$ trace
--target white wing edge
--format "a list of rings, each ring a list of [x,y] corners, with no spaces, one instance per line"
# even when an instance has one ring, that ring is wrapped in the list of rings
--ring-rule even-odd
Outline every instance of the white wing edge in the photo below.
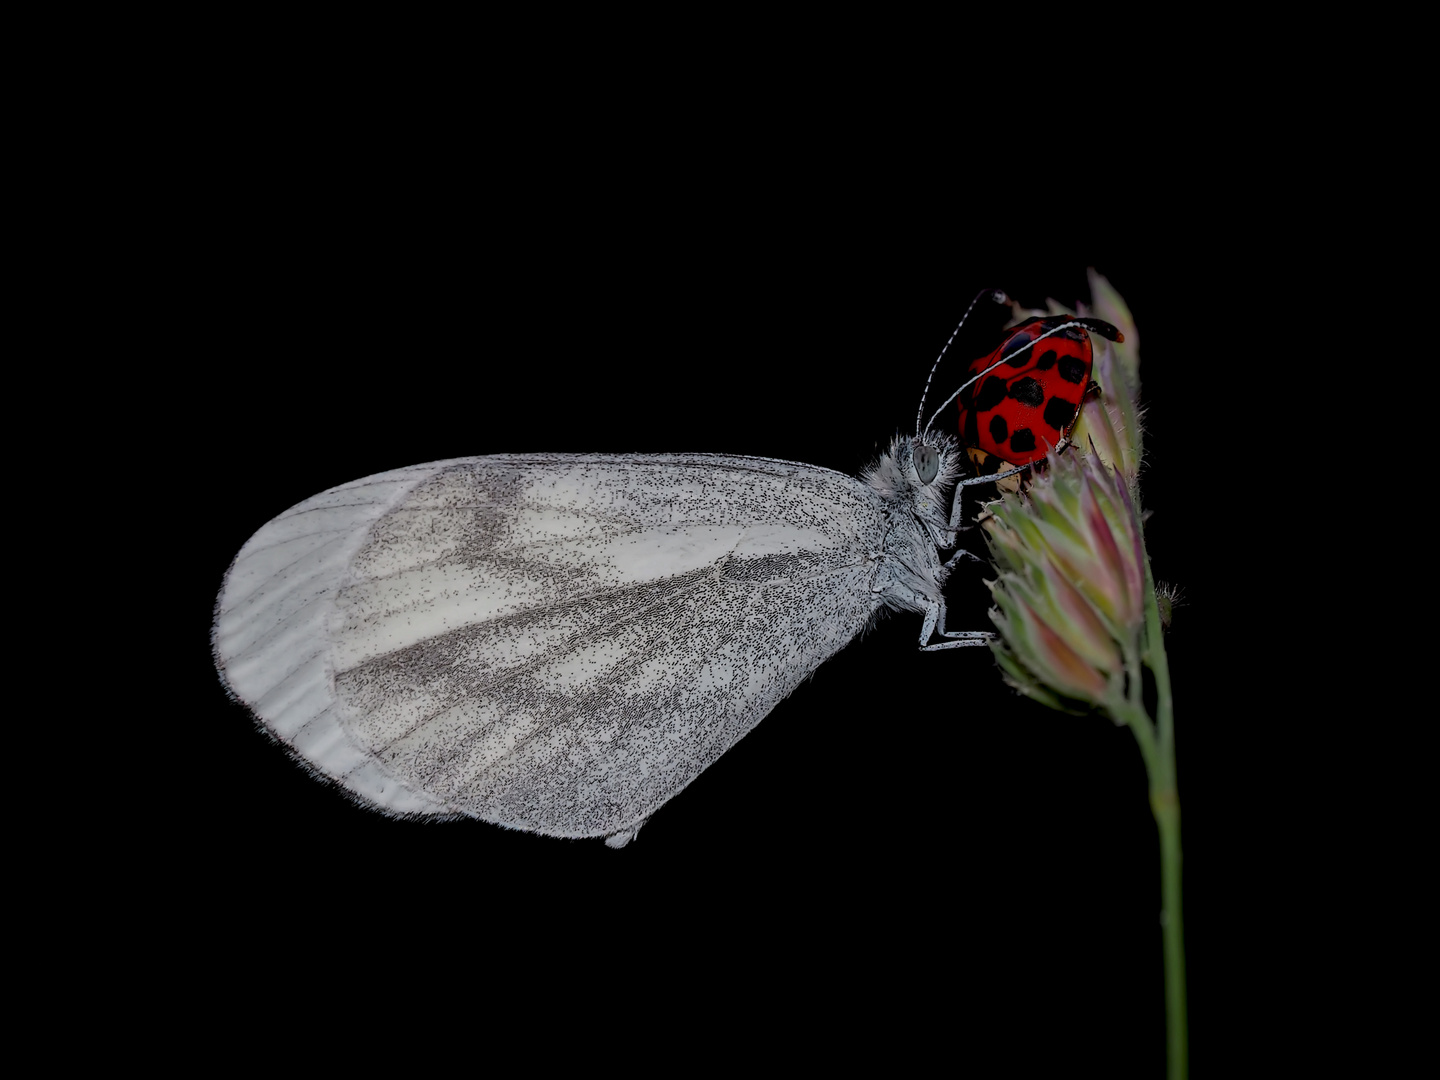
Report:
[[[336,782],[364,804],[391,815],[452,815],[457,812],[424,792],[406,786],[351,740],[339,722],[330,661],[331,643],[327,623],[332,598],[346,581],[351,561],[375,522],[419,484],[440,470],[467,459],[456,459],[396,470],[335,487],[302,502],[266,524],[245,544],[228,570],[217,602],[211,644],[217,669],[231,694],[251,709],[267,731],[313,773]]]

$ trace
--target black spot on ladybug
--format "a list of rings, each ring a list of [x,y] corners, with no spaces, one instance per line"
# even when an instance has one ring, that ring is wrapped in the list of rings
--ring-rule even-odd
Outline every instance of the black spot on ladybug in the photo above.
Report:
[[[977,411],[972,410],[966,413],[962,438],[966,445],[974,447],[979,446],[979,437]]]
[[[1064,381],[1079,384],[1086,378],[1087,373],[1084,361],[1078,357],[1066,356],[1059,361],[1059,373]]]
[[[1036,441],[1032,432],[1027,428],[1016,429],[1011,438],[1010,445],[1013,451],[1026,452],[1034,450],[1036,446]]]
[[[989,411],[1005,399],[1007,392],[1007,386],[1002,378],[992,375],[985,380],[975,400],[975,409],[979,411]]]
[[[1008,366],[1021,367],[1028,363],[1030,355],[1028,351],[1031,340],[1028,335],[1016,334],[1005,344],[1002,355]]]
[[[1058,397],[1052,397],[1046,404],[1043,415],[1045,422],[1051,427],[1057,431],[1063,432],[1073,419],[1076,411],[1075,405]]]
[[[1057,352],[1053,349],[1044,353],[1037,362],[1037,370],[1044,371],[1048,370],[1055,365],[1057,358]]]
[[[995,456],[986,453],[976,467],[978,475],[989,475],[998,472],[1002,463],[1001,459]]]
[[[1017,380],[1008,390],[1008,396],[1026,406],[1037,407],[1041,405],[1044,400],[1044,391],[1042,385],[1035,379],[1028,376]]]
[[[1004,418],[996,413],[991,419],[989,425],[989,433],[996,444],[1004,443],[1008,436],[1008,427]]]

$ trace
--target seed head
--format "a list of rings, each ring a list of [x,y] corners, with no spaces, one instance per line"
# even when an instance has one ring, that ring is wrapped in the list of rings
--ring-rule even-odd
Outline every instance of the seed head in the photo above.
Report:
[[[991,507],[986,533],[1000,577],[990,586],[996,605],[991,616],[1001,634],[994,648],[1008,681],[1022,691],[1054,705],[1060,698],[1099,706],[1123,689],[1124,655],[1133,648],[1144,622],[1144,555],[1139,522],[1126,480],[1094,454],[1050,455],[1045,473],[1035,478],[1027,494],[1009,494]]]

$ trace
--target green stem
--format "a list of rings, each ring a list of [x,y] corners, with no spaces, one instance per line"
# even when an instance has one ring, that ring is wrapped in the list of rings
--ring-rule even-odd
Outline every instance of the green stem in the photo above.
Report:
[[[1181,883],[1180,808],[1177,781],[1172,696],[1155,592],[1147,553],[1145,560],[1147,599],[1145,646],[1138,651],[1133,645],[1124,649],[1130,694],[1116,695],[1105,704],[1112,717],[1132,730],[1146,768],[1150,789],[1150,801],[1158,832],[1161,852],[1162,900],[1161,916],[1167,1023],[1168,1080],[1186,1080],[1188,1060]],[[1144,707],[1139,678],[1140,661],[1153,671],[1156,686],[1158,723],[1151,720]]]
[[[1175,789],[1158,789],[1152,785],[1151,805],[1158,827],[1161,851],[1162,893],[1162,925],[1166,997],[1168,1080],[1186,1080],[1188,1060],[1181,889],[1180,809]]]
[[[1160,838],[1162,885],[1162,921],[1167,1024],[1168,1080],[1185,1080],[1188,1072],[1188,1043],[1181,888],[1182,857],[1180,831],[1180,807],[1177,779],[1172,696],[1162,630],[1148,550],[1144,557],[1146,600],[1146,646],[1143,659],[1154,675],[1157,695],[1157,724],[1153,730],[1146,718],[1147,737],[1155,740],[1146,764],[1150,775],[1150,801]]]

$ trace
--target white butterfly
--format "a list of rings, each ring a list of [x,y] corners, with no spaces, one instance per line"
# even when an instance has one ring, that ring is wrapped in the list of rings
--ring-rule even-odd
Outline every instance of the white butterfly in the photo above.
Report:
[[[951,568],[940,553],[955,546],[961,499],[947,511],[963,453],[953,439],[927,431],[897,438],[859,480],[827,469],[758,457],[707,455],[527,455],[462,458],[388,472],[328,490],[279,515],[251,538],[230,567],[217,606],[212,639],[217,665],[228,686],[296,756],[367,804],[390,813],[471,817],[556,837],[605,837],[612,847],[628,843],[646,819],[748,732],[817,668],[888,609],[921,613],[920,646],[929,651],[985,644],[989,633],[947,631],[942,587]]]

